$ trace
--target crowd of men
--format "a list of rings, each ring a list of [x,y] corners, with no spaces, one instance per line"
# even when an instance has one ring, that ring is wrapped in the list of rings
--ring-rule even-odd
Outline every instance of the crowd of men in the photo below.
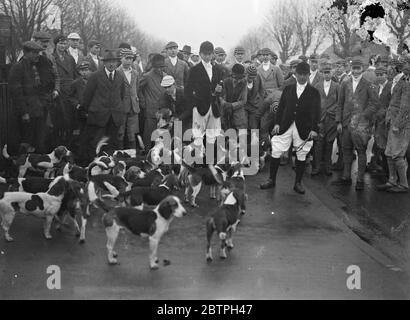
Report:
[[[295,191],[303,194],[302,178],[308,157],[312,157],[312,176],[320,174],[331,175],[331,170],[344,170],[341,178],[333,182],[338,185],[352,185],[352,164],[356,156],[358,160],[356,190],[364,190],[364,171],[369,170],[388,177],[387,182],[378,186],[379,190],[397,193],[409,192],[407,177],[410,134],[410,57],[371,56],[370,61],[363,61],[362,56],[333,61],[326,55],[313,54],[309,57],[302,56],[290,62],[289,67],[277,64],[278,56],[268,48],[263,48],[246,61],[245,48],[235,47],[233,61],[228,62],[225,50],[207,41],[202,43],[199,53],[193,53],[187,44],[180,51],[177,43],[169,42],[162,53],[150,54],[146,66],[133,46],[127,43],[121,43],[117,49],[101,51],[101,43],[96,40],[88,41],[88,56],[79,49],[81,38],[74,32],[67,37],[62,35],[54,37],[54,53],[48,53],[51,36],[44,32],[35,32],[32,40],[23,44],[23,57],[11,68],[9,80],[13,108],[17,121],[16,133],[22,142],[29,143],[39,153],[44,153],[59,145],[66,145],[78,155],[78,163],[85,166],[92,160],[97,142],[105,135],[119,149],[137,148],[137,135],[142,135],[145,147],[152,145],[151,136],[158,125],[158,111],[165,108],[171,110],[175,119],[182,121],[183,130],[193,129],[193,141],[200,145],[206,137],[208,143],[214,143],[221,129],[260,129],[259,138],[271,144],[270,175],[268,181],[260,187],[266,189],[275,188],[278,167],[292,157],[292,150],[296,152],[295,172]],[[367,163],[366,151],[372,136],[375,140],[371,164]],[[335,140],[338,146],[338,162],[332,165],[332,153]]]

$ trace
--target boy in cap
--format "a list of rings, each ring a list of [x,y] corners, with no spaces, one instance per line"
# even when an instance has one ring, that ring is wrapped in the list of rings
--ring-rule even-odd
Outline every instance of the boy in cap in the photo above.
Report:
[[[201,61],[199,53],[196,51],[194,51],[191,56],[189,60],[189,61],[191,65],[191,67],[196,65],[200,63]]]
[[[272,53],[269,48],[265,48],[260,50],[260,55],[262,64],[258,68],[258,74],[260,75],[262,83],[262,87],[265,92],[264,97],[265,99],[275,87],[277,89],[282,87],[284,81],[283,74],[281,70],[278,66],[272,64],[271,61]]]
[[[99,140],[104,136],[108,137],[110,143],[116,148],[118,148],[119,127],[125,123],[126,115],[122,108],[125,93],[124,76],[117,70],[120,60],[115,50],[107,50],[103,58],[104,68],[91,74],[87,83],[83,98],[83,106],[86,113],[88,113],[87,122],[86,134],[89,141],[87,156],[87,160],[90,161],[95,157],[95,148]]]
[[[378,187],[378,189],[393,193],[405,193],[409,192],[409,187],[407,177],[407,163],[405,157],[408,150],[410,139],[410,59],[406,58],[403,62],[402,76],[397,82],[393,89],[389,107],[386,114],[386,124],[388,129],[387,142],[385,153],[387,160],[389,171],[389,179],[386,184]]]
[[[312,86],[316,86],[319,83],[323,81],[323,77],[320,72],[319,67],[319,56],[316,54],[312,54],[309,59],[310,63],[310,67],[311,69],[309,78],[309,82]]]
[[[76,111],[76,116],[75,121],[73,127],[73,138],[72,142],[70,146],[70,150],[76,154],[81,155],[82,153],[79,148],[81,144],[80,141],[82,135],[83,135],[86,123],[87,117],[82,106],[83,106],[83,97],[84,93],[90,73],[89,67],[89,63],[87,61],[83,61],[77,66],[77,70],[80,76],[71,84],[71,88],[69,96],[69,102],[72,109]],[[89,163],[84,163],[86,167]],[[86,150],[83,151],[86,152]]]
[[[220,84],[223,80],[223,70],[217,65],[212,65],[211,61],[214,54],[214,47],[211,42],[206,41],[201,44],[200,49],[201,62],[191,68],[185,90],[185,96],[187,100],[187,112],[181,118],[189,117],[192,113],[192,129],[193,138],[197,145],[203,145],[203,141],[205,134],[207,143],[213,144],[220,132],[221,128],[221,111],[218,105],[217,97],[222,93],[222,87]]]
[[[387,75],[387,70],[384,66],[380,66],[375,69],[376,78],[375,83],[379,101],[380,107],[376,115],[375,123],[373,152],[373,156],[370,163],[368,167],[369,170],[375,172],[379,172],[383,175],[388,173],[387,164],[387,159],[384,153],[386,147],[387,141],[386,112],[390,102],[391,96],[391,88],[392,82],[388,80]]]
[[[284,90],[285,87],[296,83],[296,68],[299,63],[302,62],[301,60],[297,59],[290,61],[290,71],[291,75],[288,79],[284,80],[284,82],[281,88],[281,90]]]
[[[69,54],[73,57],[76,63],[76,64],[83,59],[83,54],[79,48],[80,44],[80,40],[81,40],[80,36],[76,33],[70,33],[67,38],[69,42],[69,46],[68,50]]]
[[[245,109],[244,109],[247,99],[247,83],[245,77],[245,69],[243,65],[235,64],[233,67],[231,76],[224,80],[223,87],[223,91],[221,96],[219,99],[223,113],[222,120],[222,127],[224,131],[232,128],[238,130],[247,128],[246,123]]]
[[[214,51],[215,57],[215,63],[219,65],[223,70],[223,77],[224,79],[230,76],[231,71],[226,61],[226,53],[224,49],[220,47],[216,47]]]
[[[13,111],[16,117],[19,121],[19,132],[14,133],[20,134],[21,142],[27,143],[34,147],[36,153],[44,153],[49,152],[45,145],[47,110],[51,96],[51,92],[54,85],[54,81],[47,81],[46,75],[51,72],[51,62],[47,60],[40,61],[40,54],[43,50],[43,47],[33,41],[23,42],[23,56],[17,63],[12,66],[9,76],[9,87],[13,104]]]
[[[191,48],[192,47],[188,45],[184,45],[183,49],[179,51],[183,54],[183,60],[187,63],[189,68],[193,66],[189,63],[189,61],[190,57],[192,53]]]
[[[152,58],[152,69],[148,72],[144,74],[140,82],[139,92],[141,112],[144,118],[143,138],[144,144],[149,149],[152,144],[151,135],[157,127],[157,121],[156,114],[160,107],[160,101],[164,94],[165,90],[161,85],[162,80],[164,76],[165,62],[165,58],[160,54],[155,54]]]
[[[168,57],[165,60],[165,67],[164,72],[167,74],[172,76],[175,80],[177,87],[183,90],[188,77],[189,69],[188,64],[182,60],[177,57],[178,51],[178,45],[174,42],[169,42],[166,47]]]
[[[250,65],[246,70],[247,80],[247,97],[246,101],[245,110],[246,128],[250,129],[259,129],[259,123],[257,119],[257,113],[259,108],[262,101],[260,94],[260,81],[259,77],[257,73],[257,69],[254,65]]]
[[[63,35],[59,35],[54,39],[55,49],[53,55],[55,60],[60,81],[60,91],[59,100],[57,103],[56,108],[51,109],[51,120],[54,126],[52,135],[53,147],[57,147],[59,145],[69,145],[72,138],[73,126],[75,118],[75,111],[69,103],[69,97],[72,83],[75,79],[77,75],[76,64],[74,59],[67,51],[67,38]],[[64,117],[61,117],[61,111],[63,112]],[[58,110],[60,106],[62,110]]]
[[[99,41],[95,40],[90,40],[88,44],[89,53],[88,54],[84,59],[89,62],[90,66],[90,71],[93,72],[103,69],[104,65],[101,59],[100,54],[101,48],[101,44]]]
[[[338,83],[332,80],[331,66],[330,63],[324,63],[321,67],[321,71],[323,75],[323,81],[318,83],[315,87],[319,92],[321,99],[321,116],[319,124],[319,138],[314,142],[313,165],[312,176],[318,175],[321,171],[321,165],[323,160],[323,173],[328,176],[332,174],[330,170],[331,166],[331,159],[334,141],[336,139],[337,133],[336,112],[340,88]]]
[[[363,72],[363,63],[359,57],[352,60],[352,77],[342,82],[340,90],[336,115],[337,128],[338,132],[342,134],[343,162],[344,162],[343,176],[331,184],[337,185],[348,186],[352,184],[351,174],[352,164],[354,160],[353,152],[356,150],[358,154],[358,170],[356,186],[356,191],[364,190],[364,177],[367,161],[366,150],[371,136],[371,132],[374,122],[376,113],[379,108],[379,103],[375,87],[362,76]]]
[[[239,46],[234,49],[234,56],[235,60],[232,65],[232,67],[236,64],[243,64],[245,59],[245,54],[246,52],[244,48],[240,46]]]
[[[305,191],[302,185],[302,180],[305,169],[306,156],[310,151],[313,145],[313,140],[318,136],[318,126],[320,118],[321,102],[319,92],[308,83],[310,68],[307,63],[303,62],[296,67],[296,73],[297,83],[286,87],[283,92],[280,101],[275,121],[275,125],[272,134],[274,135],[271,141],[272,149],[272,156],[270,162],[270,177],[267,182],[261,185],[261,189],[270,189],[275,187],[277,172],[280,165],[280,157],[283,152],[287,152],[292,144],[295,146],[297,159],[296,162],[296,175],[294,191],[303,195]]]
[[[136,149],[137,145],[136,140],[136,135],[140,132],[139,125],[139,115],[140,111],[138,93],[140,78],[138,72],[132,68],[135,56],[131,49],[124,48],[120,50],[121,64],[117,70],[124,77],[124,98],[122,106],[122,110],[125,114],[126,118],[125,122],[119,127],[118,145],[119,149],[124,149],[124,143],[125,133],[127,133],[127,142],[126,149]]]

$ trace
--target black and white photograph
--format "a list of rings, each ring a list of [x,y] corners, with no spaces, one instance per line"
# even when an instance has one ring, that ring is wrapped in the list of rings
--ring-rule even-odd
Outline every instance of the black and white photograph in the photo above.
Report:
[[[176,318],[230,318],[263,319],[260,302],[274,300],[408,300],[410,291],[410,0],[0,0],[0,300],[135,300],[149,319]]]

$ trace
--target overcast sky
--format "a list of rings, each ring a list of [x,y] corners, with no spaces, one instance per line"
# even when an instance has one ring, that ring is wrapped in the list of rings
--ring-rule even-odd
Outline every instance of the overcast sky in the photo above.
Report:
[[[228,50],[237,44],[241,37],[246,34],[248,30],[259,25],[265,15],[267,10],[276,0],[155,0],[112,0],[129,9],[130,15],[134,17],[140,28],[144,31],[166,41],[176,41],[181,49],[184,44],[191,45],[194,50],[199,48],[200,43],[205,40],[213,42],[214,46],[221,46]]]

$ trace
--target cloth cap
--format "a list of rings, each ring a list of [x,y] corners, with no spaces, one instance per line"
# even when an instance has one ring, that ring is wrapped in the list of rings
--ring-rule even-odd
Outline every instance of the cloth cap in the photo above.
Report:
[[[175,79],[171,76],[169,75],[165,75],[167,76],[164,76],[161,82],[161,86],[167,88],[165,87],[169,87],[171,86],[175,83]]]
[[[166,45],[165,49],[169,49],[174,47],[178,47],[178,44],[176,42],[172,41],[170,42]]]
[[[120,57],[118,55],[117,50],[106,50],[104,55],[102,59],[100,60],[105,61],[114,61],[112,60],[119,61],[120,59]]]
[[[234,55],[241,54],[245,54],[245,49],[242,47],[236,47],[234,50]]]
[[[128,57],[135,58],[135,54],[134,53],[131,49],[123,48],[120,51],[120,56],[121,58],[126,57]]]
[[[302,61],[307,62],[308,60],[307,56],[303,55],[301,55],[297,58]]]
[[[33,51],[38,52],[43,51],[43,49],[40,45],[33,41],[28,41],[23,43],[23,49],[26,51]]]
[[[165,59],[163,55],[159,54],[155,54],[152,59],[152,65],[154,68],[158,68],[165,67]]]
[[[319,55],[315,54],[312,54],[309,58],[310,61],[318,61],[319,59]]]
[[[310,72],[310,65],[306,62],[303,61],[297,65],[296,68],[296,73],[301,74],[309,74]]]
[[[54,39],[54,43],[55,45],[59,43],[59,42],[66,41],[67,39],[67,37],[63,35],[59,35]]]
[[[76,33],[70,33],[67,38],[67,39],[72,40],[81,40],[81,37]]]
[[[223,54],[226,55],[226,54],[225,50],[221,47],[216,47],[214,51],[215,55],[219,55]]]
[[[192,50],[191,46],[185,45],[184,45],[182,50],[180,51],[187,54],[192,54]]]
[[[303,61],[299,59],[294,59],[296,60],[292,60],[289,65],[290,65],[291,69],[293,67],[295,67],[300,63]]]
[[[262,55],[272,55],[273,57],[273,52],[268,48],[264,48],[258,51],[260,52],[257,54]]]
[[[257,68],[253,65],[249,65],[246,70],[246,72],[249,78],[255,78],[257,75]]]
[[[332,69],[332,67],[330,63],[323,63],[320,68],[322,72],[323,71],[331,71]]]
[[[99,41],[95,40],[90,40],[88,43],[88,47],[91,47],[89,48],[96,46],[101,46],[101,43]]]
[[[42,31],[36,31],[38,32],[34,32],[33,37],[33,39],[38,40],[51,40],[51,35],[49,33]]]
[[[208,41],[204,41],[200,46],[200,53],[209,54],[213,53],[214,51],[214,47],[212,43]]]
[[[130,44],[125,42],[123,42],[119,45],[119,49],[127,49],[131,50],[132,49]]]
[[[353,58],[351,61],[351,66],[354,67],[363,67],[363,61],[359,58],[355,57],[357,58]]]
[[[384,67],[384,66],[380,66],[376,68],[375,71],[376,75],[379,74],[381,75],[387,73],[387,68]]]
[[[78,71],[79,70],[89,69],[90,65],[91,64],[87,61],[82,61],[77,67]]]

